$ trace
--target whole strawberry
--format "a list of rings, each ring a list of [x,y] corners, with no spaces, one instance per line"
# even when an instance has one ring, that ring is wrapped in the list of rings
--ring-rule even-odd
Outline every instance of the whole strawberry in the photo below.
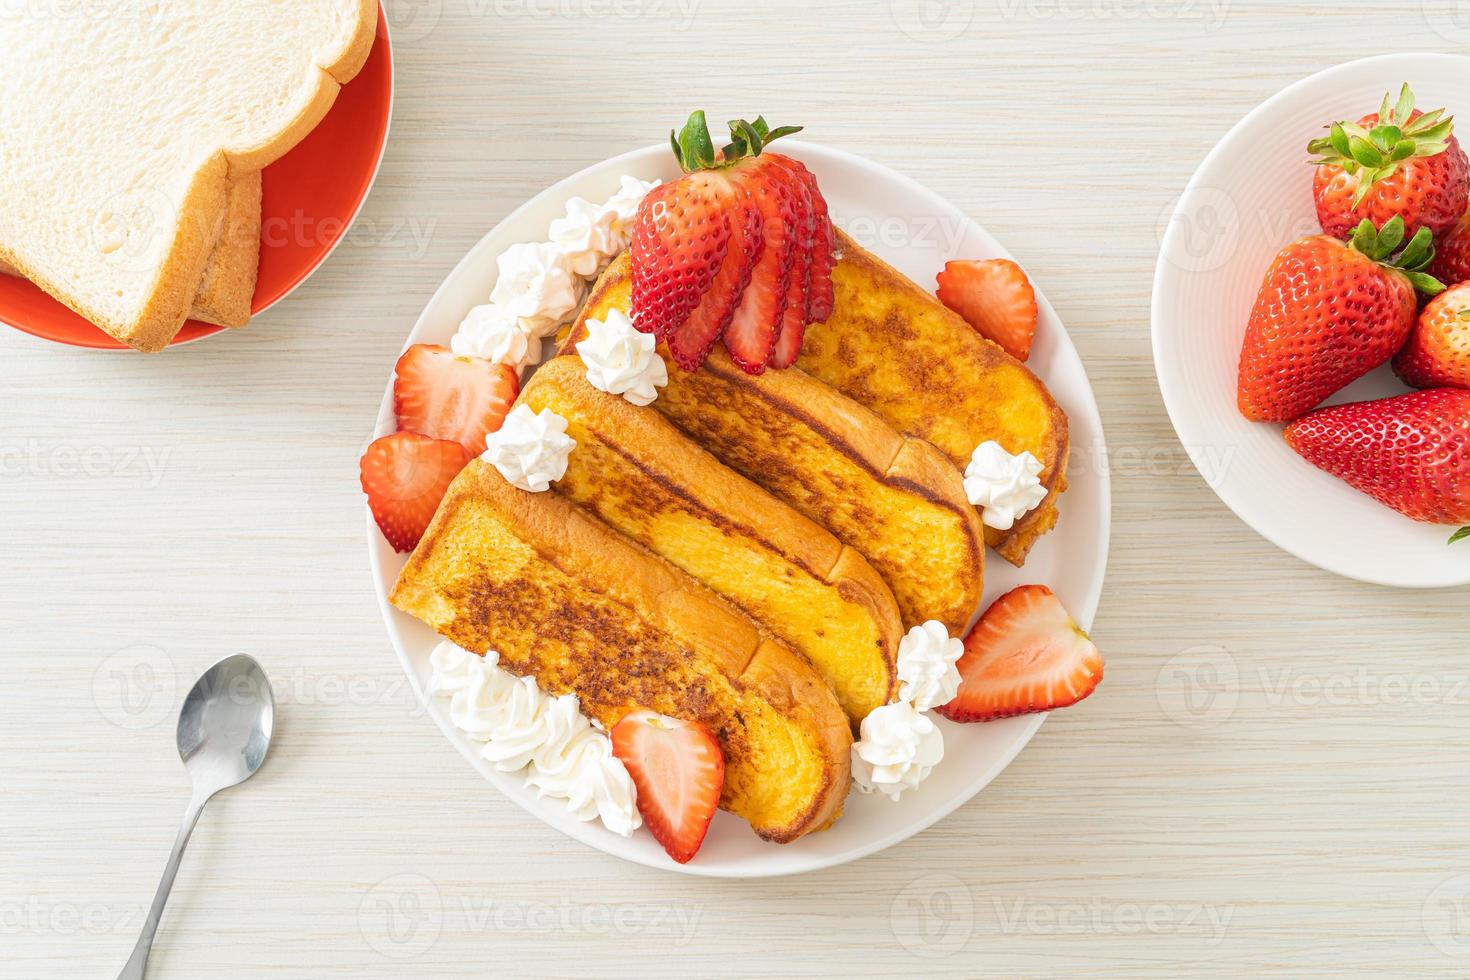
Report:
[[[1470,211],[1467,211],[1450,229],[1439,236],[1436,241],[1436,255],[1428,270],[1429,274],[1448,287],[1470,280]]]
[[[1414,108],[1414,95],[1405,83],[1396,104],[1386,94],[1379,112],[1363,117],[1358,123],[1336,122],[1330,128],[1329,135],[1312,141],[1307,150],[1317,155],[1313,190],[1319,220],[1325,233],[1344,239],[1365,218],[1380,227],[1395,215],[1403,218],[1411,235],[1424,226],[1436,234],[1451,227],[1465,211],[1470,191],[1470,163],[1453,134],[1453,120],[1441,108],[1425,114]]]
[[[1378,232],[1365,220],[1347,244],[1325,235],[1306,238],[1287,246],[1276,256],[1259,290],[1246,331],[1240,357],[1237,399],[1240,413],[1250,421],[1285,422],[1300,417],[1335,392],[1390,359],[1402,347],[1414,325],[1417,307],[1416,288],[1433,294],[1441,287],[1422,271],[1434,254],[1430,232],[1423,228],[1405,248],[1394,254],[1406,231],[1402,218],[1393,218]]]
[[[1408,342],[1393,361],[1394,370],[1407,384],[1419,388],[1457,387],[1470,389],[1470,282],[1449,289],[1433,299],[1422,312]]]
[[[1287,443],[1307,461],[1414,520],[1439,524],[1470,524],[1470,391],[1446,388],[1411,393],[1387,399],[1334,406],[1313,413],[1289,425],[1284,432]]]

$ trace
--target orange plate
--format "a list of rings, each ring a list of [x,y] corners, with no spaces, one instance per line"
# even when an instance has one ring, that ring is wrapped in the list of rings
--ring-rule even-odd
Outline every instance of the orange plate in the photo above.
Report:
[[[251,311],[258,315],[294,289],[325,260],[355,218],[375,178],[389,128],[393,83],[392,60],[386,22],[380,7],[377,37],[366,65],[355,79],[342,89],[332,109],[316,129],[286,155],[263,171],[262,240],[257,284]],[[25,280],[0,274],[0,321],[30,334],[67,345],[101,349],[127,348]],[[171,344],[180,344],[229,329],[189,319]]]

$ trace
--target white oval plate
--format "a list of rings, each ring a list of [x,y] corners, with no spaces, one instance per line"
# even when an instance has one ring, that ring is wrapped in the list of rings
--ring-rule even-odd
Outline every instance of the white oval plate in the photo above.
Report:
[[[920,832],[971,798],[1006,766],[1040,726],[1045,716],[1037,715],[986,724],[958,725],[939,719],[946,741],[946,758],[921,787],[898,802],[853,792],[842,819],[831,829],[782,847],[759,840],[741,819],[719,812],[699,855],[688,865],[674,864],[645,830],[626,840],[595,823],[576,821],[558,801],[539,800],[524,787],[521,774],[502,774],[478,758],[479,744],[463,736],[448,720],[443,699],[432,698],[426,708],[448,738],[481,773],[520,806],[570,836],[603,851],[645,865],[705,876],[756,877],[797,873],[832,866],[876,852]],[[1101,595],[1109,538],[1109,489],[1101,424],[1086,373],[1058,317],[1037,289],[1041,321],[1030,365],[1047,383],[1070,418],[1075,459],[1058,529],[1038,543],[1023,574],[991,554],[987,572],[986,603],[1023,582],[1050,585],[1084,626],[1090,624]],[[817,174],[839,225],[922,284],[929,284],[948,258],[1010,257],[997,241],[947,202],[905,177],[849,154],[795,141],[782,141],[781,150],[805,161]],[[542,239],[572,195],[601,201],[616,191],[620,174],[668,180],[678,176],[667,145],[657,145],[606,161],[554,185],[508,216],[467,254],[432,298],[406,342],[448,342],[466,312],[487,298],[497,274],[496,257],[512,243]],[[392,608],[385,598],[405,560],[386,544],[368,513],[366,521],[372,576],[392,642],[421,699],[429,676],[428,657],[438,638],[426,626]],[[374,432],[379,436],[394,430],[391,376]]]
[[[1370,583],[1403,587],[1440,587],[1470,584],[1470,546],[1447,546],[1453,528],[1416,523],[1303,461],[1284,443],[1282,426],[1247,422],[1236,409],[1237,362],[1246,325],[1259,285],[1274,255],[1294,238],[1320,233],[1313,203],[1306,145],[1331,121],[1375,111],[1385,93],[1409,81],[1421,106],[1470,113],[1470,58],[1441,54],[1402,54],[1369,58],[1329,69],[1290,86],[1252,111],[1219,142],[1189,182],[1164,235],[1153,291],[1152,337],[1156,371],[1167,408],[1179,438],[1207,483],[1241,519],[1277,546],[1325,570]],[[1408,391],[1385,365],[1333,397],[1329,403],[1377,398]]]

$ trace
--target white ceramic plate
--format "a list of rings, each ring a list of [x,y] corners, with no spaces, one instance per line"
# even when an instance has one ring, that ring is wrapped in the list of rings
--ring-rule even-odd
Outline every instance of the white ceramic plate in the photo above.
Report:
[[[1470,546],[1446,546],[1452,528],[1415,523],[1306,463],[1283,442],[1281,426],[1247,422],[1236,409],[1237,362],[1249,312],[1273,255],[1295,238],[1320,233],[1314,210],[1306,145],[1332,120],[1358,117],[1376,109],[1385,93],[1408,81],[1423,108],[1445,107],[1470,119],[1470,58],[1441,54],[1404,54],[1369,58],[1332,68],[1292,85],[1250,112],[1209,154],[1188,185],[1165,231],[1153,292],[1152,334],[1156,371],[1168,411],[1181,441],[1205,480],[1240,518],[1279,547],[1328,571],[1372,583],[1404,587],[1445,587],[1470,583]],[[1406,392],[1386,366],[1348,387],[1328,402],[1358,401]]]
[[[626,840],[595,823],[579,823],[556,801],[537,800],[524,786],[521,774],[501,774],[478,758],[479,745],[460,734],[447,719],[444,700],[433,697],[426,708],[448,738],[486,778],[525,809],[574,838],[606,852],[645,865],[714,877],[758,877],[810,871],[856,859],[908,838],[970,799],[1010,762],[1045,719],[1039,715],[986,724],[958,725],[940,719],[946,742],[946,759],[920,788],[897,803],[853,792],[842,819],[831,829],[782,847],[760,841],[739,818],[719,812],[699,855],[688,865],[674,864],[645,830]],[[1050,585],[1082,624],[1090,624],[1101,594],[1109,537],[1109,489],[1101,425],[1088,379],[1062,324],[1038,288],[1041,322],[1030,364],[1046,382],[1070,418],[1075,457],[1058,529],[1037,544],[1023,574],[992,555],[988,564],[986,603],[1023,582]],[[845,153],[794,141],[782,141],[781,150],[805,161],[817,174],[839,225],[919,282],[929,284],[948,258],[1008,257],[1008,253],[979,226],[930,191],[891,171]],[[474,247],[447,278],[420,317],[407,342],[448,342],[466,311],[486,299],[496,278],[496,257],[512,243],[544,239],[549,225],[572,195],[601,201],[616,190],[620,174],[669,180],[678,175],[666,144],[613,158],[554,185],[511,214]],[[366,519],[372,574],[389,633],[405,669],[422,698],[429,675],[428,656],[438,639],[427,627],[390,607],[385,597],[404,562],[382,539],[369,513]],[[394,429],[390,378],[374,434],[383,435]]]

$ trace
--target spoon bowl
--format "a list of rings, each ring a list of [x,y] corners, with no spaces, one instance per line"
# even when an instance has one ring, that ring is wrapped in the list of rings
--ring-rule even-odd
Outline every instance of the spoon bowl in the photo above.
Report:
[[[273,730],[274,700],[268,679],[258,662],[246,655],[235,655],[215,663],[196,683],[186,698],[177,725],[178,750],[197,796],[201,792],[208,796],[245,781],[260,768],[269,746]]]

